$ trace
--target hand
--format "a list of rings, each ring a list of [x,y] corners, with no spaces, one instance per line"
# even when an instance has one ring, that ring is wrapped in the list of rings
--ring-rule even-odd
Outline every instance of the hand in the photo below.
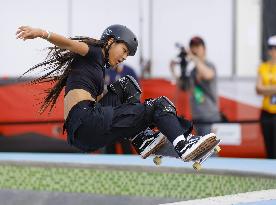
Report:
[[[17,39],[21,39],[25,41],[25,40],[30,39],[34,39],[38,37],[40,37],[44,38],[44,35],[48,35],[43,33],[47,33],[46,32],[42,30],[37,28],[33,28],[28,26],[20,26],[17,31],[16,33],[16,37]]]
[[[173,68],[175,65],[180,64],[174,60],[171,60],[170,64],[170,68]]]
[[[199,60],[199,58],[190,51],[187,51],[187,60],[190,61],[194,61],[192,62],[197,63]]]

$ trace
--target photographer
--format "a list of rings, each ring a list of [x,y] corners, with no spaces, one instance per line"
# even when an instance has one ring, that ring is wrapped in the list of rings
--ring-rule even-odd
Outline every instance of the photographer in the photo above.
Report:
[[[221,119],[221,115],[219,111],[218,104],[217,86],[217,82],[216,69],[213,63],[212,63],[206,59],[206,47],[204,42],[202,38],[196,36],[191,39],[189,44],[190,50],[187,55],[187,59],[194,63],[194,68],[191,73],[190,77],[191,81],[191,97],[190,97],[192,112],[192,118],[196,125],[195,127],[198,135],[203,135],[207,133],[211,132],[211,126],[213,125],[207,122],[220,121]]]
[[[187,53],[184,47],[185,46],[179,45],[181,44],[176,43],[176,47],[180,49],[180,53],[178,55],[176,60],[172,60],[170,63],[170,67],[172,74],[175,79],[177,79],[177,84],[180,89],[185,91],[189,90],[190,86],[190,79],[189,74],[187,70],[187,66],[188,62],[186,58],[187,57]],[[181,72],[180,77],[177,76],[175,71],[175,67],[176,65],[180,65]]]

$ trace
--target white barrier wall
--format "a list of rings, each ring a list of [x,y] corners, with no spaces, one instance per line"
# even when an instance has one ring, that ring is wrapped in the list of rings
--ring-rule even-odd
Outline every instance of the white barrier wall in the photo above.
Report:
[[[127,0],[61,0],[57,1],[53,0],[43,1],[27,0],[23,1],[13,0],[2,0],[0,3],[0,23],[1,27],[0,50],[1,61],[0,62],[0,77],[7,76],[15,77],[20,75],[29,67],[42,60],[46,53],[39,50],[51,44],[41,40],[23,42],[15,39],[15,33],[18,26],[27,24],[35,27],[39,27],[62,34],[66,36],[73,35],[86,35],[99,38],[104,28],[109,25],[117,23],[124,24],[131,28],[137,34],[139,39],[143,38],[143,43],[138,49],[137,56],[128,58],[127,63],[133,66],[140,75],[139,58],[142,50],[145,59],[152,57],[153,63],[153,77],[162,77],[171,78],[168,65],[170,60],[177,55],[178,50],[174,46],[175,42],[180,42],[187,46],[189,39],[194,35],[200,35],[205,39],[208,51],[208,58],[214,62],[218,70],[219,76],[228,77],[232,75],[234,62],[233,61],[234,36],[233,23],[233,0],[132,0],[131,2]],[[247,50],[246,54],[243,52],[239,53],[239,57],[245,61],[238,63],[238,74],[245,75],[251,75],[252,72],[246,69],[253,67],[254,62],[244,59],[256,56],[253,50]],[[253,25],[256,20],[256,8],[254,7],[254,13],[250,13],[253,22],[243,21],[242,28],[248,24]],[[243,38],[249,38],[245,35],[239,35],[238,41],[240,45],[235,47],[242,51],[243,43]],[[152,33],[150,27],[150,18],[152,21]],[[239,4],[245,8],[249,5]],[[254,39],[255,26],[252,34]],[[152,10],[150,10],[150,3],[152,3]],[[153,41],[149,41],[152,37]]]
[[[0,76],[19,76],[29,67],[42,60],[45,56],[45,55],[38,51],[50,44],[41,40],[27,41],[25,42],[17,40],[15,34],[18,26],[23,25],[31,25],[35,27],[42,27],[46,29],[52,30],[62,34],[67,35],[67,31],[68,25],[67,21],[68,15],[68,0],[62,0],[57,1],[53,0],[44,1],[28,0],[24,1],[12,0],[2,0],[0,3],[0,23],[1,27],[0,44]]]

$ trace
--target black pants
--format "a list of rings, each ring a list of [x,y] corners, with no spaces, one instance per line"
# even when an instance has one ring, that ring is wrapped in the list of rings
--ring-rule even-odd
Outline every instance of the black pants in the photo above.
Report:
[[[184,133],[183,129],[175,115],[161,110],[154,111],[153,116],[149,118],[145,105],[141,103],[131,103],[121,104],[117,95],[110,92],[108,92],[99,103],[97,103],[90,101],[82,101],[75,105],[70,111],[65,123],[65,127],[67,131],[68,138],[68,142],[85,152],[88,152],[96,150],[122,137],[131,138],[147,128],[150,125],[154,123],[165,136],[167,136],[170,141],[172,141],[178,136]]]
[[[261,121],[261,126],[265,144],[267,154],[267,158],[272,159],[276,159],[276,114],[272,114],[262,110],[260,119]]]

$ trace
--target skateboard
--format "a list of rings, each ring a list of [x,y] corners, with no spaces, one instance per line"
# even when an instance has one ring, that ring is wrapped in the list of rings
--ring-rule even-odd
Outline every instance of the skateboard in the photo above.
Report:
[[[178,155],[174,149],[174,147],[170,141],[166,140],[165,144],[158,150],[153,154],[151,155],[154,156],[153,161],[155,164],[155,165],[159,166],[162,162],[162,158],[164,157],[168,157],[175,158],[182,160]],[[206,161],[212,154],[220,152],[221,148],[219,146],[221,140],[216,138],[216,139],[212,147],[198,156],[192,160],[193,164],[193,168],[198,171],[202,169],[202,163]]]

